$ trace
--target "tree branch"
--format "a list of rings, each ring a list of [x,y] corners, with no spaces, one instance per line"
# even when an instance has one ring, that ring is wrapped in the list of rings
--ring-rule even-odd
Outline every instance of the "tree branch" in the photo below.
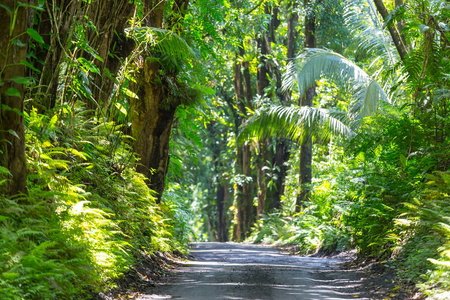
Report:
[[[248,15],[258,8],[265,0],[261,0],[260,2],[256,4],[253,8],[246,12],[245,15]]]

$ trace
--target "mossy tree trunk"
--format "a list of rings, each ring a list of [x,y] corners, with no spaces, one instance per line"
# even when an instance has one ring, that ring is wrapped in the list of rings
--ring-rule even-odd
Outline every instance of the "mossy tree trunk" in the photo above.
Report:
[[[25,78],[26,74],[26,67],[21,62],[26,60],[28,39],[26,34],[27,28],[27,10],[24,6],[18,7],[19,2],[11,0],[5,0],[1,3],[10,9],[9,13],[5,7],[0,7],[0,18],[3,24],[0,28],[0,101],[0,111],[1,115],[0,120],[0,158],[0,166],[8,169],[11,175],[5,184],[0,187],[0,192],[11,196],[14,195],[27,192],[27,171],[25,155],[25,140],[23,111],[24,87],[19,78]]]
[[[135,142],[134,150],[141,157],[136,170],[148,179],[147,183],[149,187],[157,193],[158,204],[165,187],[165,180],[169,162],[169,145],[172,126],[176,109],[178,105],[175,103],[167,105],[163,105],[167,96],[163,83],[159,77],[160,63],[155,59],[147,58],[141,71],[138,96],[139,98],[132,102],[131,110],[132,132]]]
[[[154,55],[156,53],[148,53],[139,75],[138,87],[138,99],[132,99],[131,113],[132,127],[132,134],[135,139],[134,149],[140,159],[136,170],[146,176],[148,187],[156,192],[157,203],[160,203],[165,187],[165,182],[169,164],[169,145],[171,132],[176,110],[180,103],[175,97],[171,97],[169,90],[163,78],[162,71],[164,68],[161,63]],[[165,1],[153,0],[146,0],[144,4],[146,19],[146,25],[157,28],[163,28],[164,10]],[[176,21],[177,24],[183,20],[189,3],[189,0],[178,0],[174,2],[173,13],[168,20],[169,27],[173,27]],[[170,73],[163,76],[170,76],[172,81],[176,81],[177,71]]]

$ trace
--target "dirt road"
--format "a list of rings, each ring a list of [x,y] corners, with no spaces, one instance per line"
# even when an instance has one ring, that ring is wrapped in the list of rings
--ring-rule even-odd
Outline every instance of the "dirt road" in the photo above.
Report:
[[[276,249],[253,245],[230,243],[194,243],[192,247],[191,254],[197,259],[186,262],[166,284],[141,296],[139,299],[190,299],[194,300],[207,299],[272,299],[289,300],[293,299],[310,300],[370,299],[361,297],[358,293],[361,283],[360,279],[362,274],[340,270],[338,265],[344,261],[337,259],[291,256],[282,254]]]

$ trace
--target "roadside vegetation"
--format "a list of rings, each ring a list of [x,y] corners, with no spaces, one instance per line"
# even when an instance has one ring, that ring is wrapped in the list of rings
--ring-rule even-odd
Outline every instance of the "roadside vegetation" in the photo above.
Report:
[[[152,282],[137,266],[161,256],[187,254],[189,241],[229,241],[295,245],[301,254],[330,253],[355,249],[360,257],[381,261],[397,272],[400,280],[416,286],[428,299],[450,299],[450,92],[449,29],[450,7],[447,1],[315,0],[115,1],[110,0],[74,1],[22,1],[4,0],[0,2],[0,17],[6,25],[0,28],[0,292],[2,299],[89,299],[102,292],[117,288],[126,276]]]

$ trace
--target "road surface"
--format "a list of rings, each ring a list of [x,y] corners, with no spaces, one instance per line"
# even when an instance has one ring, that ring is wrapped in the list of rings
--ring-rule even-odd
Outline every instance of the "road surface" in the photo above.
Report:
[[[358,292],[361,288],[361,273],[346,271],[338,267],[344,260],[324,258],[291,256],[282,254],[277,249],[254,245],[231,243],[193,243],[191,253],[196,259],[184,263],[168,283],[152,290],[141,296],[137,299],[188,299],[192,300],[213,299],[272,299],[289,300],[294,299],[307,300],[370,299],[361,297]]]

